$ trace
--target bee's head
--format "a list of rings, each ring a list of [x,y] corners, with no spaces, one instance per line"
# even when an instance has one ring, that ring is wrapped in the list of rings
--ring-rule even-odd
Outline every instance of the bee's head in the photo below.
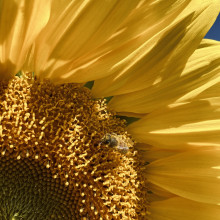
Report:
[[[114,147],[117,146],[118,142],[114,136],[108,133],[107,134],[106,133],[102,139],[101,138],[100,144],[109,145],[110,147]]]
[[[100,143],[105,145],[109,145],[111,142],[111,135],[109,134],[105,134],[103,138],[102,138]]]

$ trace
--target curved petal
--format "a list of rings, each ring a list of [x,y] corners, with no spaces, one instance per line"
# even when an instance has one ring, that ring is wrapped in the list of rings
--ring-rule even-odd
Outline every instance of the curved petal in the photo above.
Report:
[[[153,145],[159,147],[170,149],[178,149],[180,146],[185,148],[197,148],[200,146],[209,146],[211,145],[220,147],[220,140],[219,136],[220,130],[220,97],[201,100],[196,100],[189,103],[185,103],[177,105],[171,105],[163,108],[150,114],[136,122],[133,123],[128,126],[128,131],[137,141]]]
[[[216,41],[204,40],[203,39],[201,47],[195,51],[188,61],[181,75],[177,77],[174,73],[166,80],[160,82],[146,89],[131,93],[116,96],[112,98],[108,104],[108,106],[117,112],[147,113],[166,105],[170,104],[176,101],[179,102],[188,101],[198,96],[198,95],[212,86],[220,82],[220,42]],[[215,94],[219,96],[219,92]]]
[[[214,97],[219,97],[220,91],[220,82],[217,82],[217,83],[213,85],[207,89],[201,92],[197,97],[197,98],[201,98],[201,99],[205,98]]]
[[[148,189],[147,200],[151,203],[157,201],[159,201],[167,199],[174,197],[176,197],[176,195],[156,185],[149,182],[148,183]]]
[[[149,149],[149,147],[143,144],[137,144],[136,146],[136,150],[137,148],[139,152],[139,158],[143,163],[145,165],[156,160],[167,157],[174,155],[178,153],[184,152],[183,149],[180,148],[178,152],[178,150],[164,150],[160,148],[151,147],[151,149]]]
[[[198,48],[202,48],[207,47],[219,45],[219,41],[214,40],[210,39],[203,39],[200,44]]]
[[[96,79],[101,78],[112,73],[109,68],[113,65],[112,60],[112,52],[115,59],[115,64],[139,47],[148,39],[149,39],[156,34],[163,28],[167,26],[184,8],[190,0],[172,0],[167,3],[164,1],[156,1],[152,0],[148,1],[131,1],[124,3],[124,1],[117,1],[117,5],[114,1],[98,1],[90,1],[91,6],[95,5],[98,7],[93,7],[93,13],[90,13],[91,18],[86,14],[85,24],[80,27],[85,27],[85,29],[79,36],[75,34],[74,39],[79,37],[79,41],[86,42],[86,38],[90,43],[87,47],[83,46],[82,50],[76,51],[75,47],[78,48],[78,41],[74,42],[72,38],[70,38],[71,43],[68,46],[69,55],[64,50],[64,55],[59,53],[60,57],[55,57],[58,61],[54,63],[51,56],[47,67],[45,64],[55,44],[53,43],[54,39],[58,42],[59,40],[59,35],[50,39],[54,32],[49,30],[52,28],[59,29],[59,33],[65,34],[65,31],[76,33],[74,29],[69,27],[74,27],[74,19],[62,19],[58,18],[57,25],[53,23],[46,28],[46,38],[44,34],[45,43],[41,38],[41,47],[37,50],[46,52],[47,54],[44,60],[40,57],[42,53],[37,51],[38,56],[34,59],[39,63],[35,66],[38,73],[40,69],[45,74],[40,77],[48,77],[57,83],[70,82],[84,82]],[[95,23],[105,27],[103,29],[97,28],[97,34],[88,39],[90,35],[89,30],[87,31],[86,21],[94,20],[95,17]],[[99,16],[100,12],[99,7],[106,8],[106,19]],[[76,7],[72,9],[71,8],[63,12],[63,16],[66,17],[72,13],[67,13],[70,9],[74,14],[76,10],[81,16]],[[64,60],[65,57],[70,58],[69,54],[74,56],[69,60]],[[81,1],[82,5],[87,1]],[[99,34],[98,38],[93,37],[98,34]],[[53,56],[58,55],[57,53],[53,53]],[[103,62],[102,57],[107,61]],[[140,2],[136,8],[135,5]],[[121,51],[121,55],[119,56],[119,51]],[[57,52],[59,47],[58,46],[56,50]],[[109,54],[110,56],[104,57]],[[114,3],[116,7],[114,9]],[[71,4],[77,4],[77,0],[76,3]]]
[[[148,181],[170,192],[182,197],[199,202],[205,203],[216,204],[220,204],[220,187],[219,189],[220,181],[220,150],[214,150],[204,150],[190,151],[182,153],[169,157],[163,159],[157,160],[151,163],[146,167],[145,174],[147,177]]]
[[[1,23],[0,28],[1,35],[0,40],[0,52],[1,56],[0,65],[0,73],[1,79],[8,79],[10,78],[19,71],[24,62],[29,49],[36,37],[48,21],[50,13],[51,1],[49,0],[40,0],[36,1],[22,0],[16,0],[12,1],[4,0],[0,2],[0,19]]]
[[[150,206],[150,213],[149,219],[154,220],[187,220],[197,220],[195,219],[202,220],[218,220],[220,215],[220,207],[216,205],[203,204],[201,203],[195,202],[181,198],[177,197],[176,198],[172,198],[167,200],[156,202],[152,202]]]
[[[138,4],[140,0],[136,1],[130,0],[124,4],[124,1],[112,0],[113,1],[99,0],[85,0],[81,1],[71,1],[70,4],[66,4],[66,6],[61,14],[57,13],[56,19],[51,19],[50,21],[41,34],[36,43],[35,50],[35,72],[42,78],[49,78],[54,81],[63,80],[68,76],[64,75],[73,69],[73,62],[80,63],[79,59],[82,60],[81,56],[98,47],[113,34],[124,20]],[[58,10],[60,10],[59,4],[58,7],[54,6],[54,13]],[[67,78],[66,82],[70,82],[71,80]]]
[[[111,73],[112,75],[102,79],[95,81],[93,88],[93,93],[94,97],[110,96],[128,93],[140,90],[151,86],[162,80],[166,80],[171,74],[178,76],[181,72],[185,65],[187,60],[197,47],[204,36],[214,22],[218,14],[220,5],[220,1],[192,1],[181,14],[167,27],[163,28],[151,38],[146,40],[143,44],[129,53],[124,53],[130,45],[129,44],[124,46],[126,49],[122,47],[118,50],[114,50],[97,60],[96,71],[101,72],[99,71],[105,72],[104,67],[108,67],[107,71]],[[95,70],[90,66],[89,73],[93,72]],[[120,57],[119,61],[116,57]]]

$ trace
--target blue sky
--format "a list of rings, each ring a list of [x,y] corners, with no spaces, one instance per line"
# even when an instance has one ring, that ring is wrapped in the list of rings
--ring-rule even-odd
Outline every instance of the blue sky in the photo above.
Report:
[[[220,13],[217,19],[214,24],[205,37],[206,38],[218,40],[220,41]]]

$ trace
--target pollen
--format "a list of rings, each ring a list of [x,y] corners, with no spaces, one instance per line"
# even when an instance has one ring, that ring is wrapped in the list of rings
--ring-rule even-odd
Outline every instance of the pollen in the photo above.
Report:
[[[145,219],[144,215],[147,211],[146,188],[140,171],[139,164],[133,144],[129,145],[129,152],[124,154],[100,142],[106,134],[117,134],[132,143],[130,135],[126,131],[125,121],[120,119],[112,112],[108,111],[107,105],[104,99],[96,100],[92,99],[90,90],[78,84],[53,85],[49,80],[39,81],[29,76],[20,77],[16,77],[9,82],[1,82],[0,87],[0,200],[1,207],[0,212],[0,219],[35,219],[39,220],[62,219],[66,220],[77,219]]]

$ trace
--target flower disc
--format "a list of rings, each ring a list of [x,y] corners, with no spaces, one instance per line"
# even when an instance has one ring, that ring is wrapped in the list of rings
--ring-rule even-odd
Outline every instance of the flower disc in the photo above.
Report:
[[[1,187],[0,191],[2,208],[0,212],[1,219],[17,219],[21,218],[30,219],[138,219],[145,210],[142,180],[139,174],[137,157],[132,144],[128,147],[129,151],[126,155],[115,149],[100,143],[103,136],[107,133],[117,134],[127,139],[127,143],[133,143],[125,130],[125,122],[115,117],[113,113],[108,112],[104,100],[92,100],[89,89],[76,84],[54,85],[47,81],[40,82],[30,77],[23,78],[15,77],[10,83],[1,83],[0,90],[0,127],[1,173],[0,183]]]

